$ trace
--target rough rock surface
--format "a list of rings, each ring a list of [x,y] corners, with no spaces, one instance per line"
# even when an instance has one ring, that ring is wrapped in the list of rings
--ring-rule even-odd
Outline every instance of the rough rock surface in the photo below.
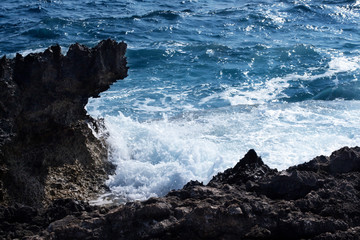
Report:
[[[110,208],[90,206],[86,203],[72,200],[58,200],[47,208],[40,211],[21,205],[0,209],[0,236],[11,238],[29,236],[24,239],[314,239],[318,240],[347,239],[360,239],[360,147],[350,148],[346,147],[332,153],[330,157],[320,156],[306,163],[279,172],[266,166],[254,150],[250,150],[236,166],[216,175],[206,186],[196,181],[190,181],[180,190],[173,191],[163,198],[152,198],[143,202],[133,202],[120,206]]]
[[[68,198],[87,199],[100,191],[104,188],[103,183],[114,167],[107,161],[107,150],[103,142],[95,138],[89,126],[99,127],[98,123],[88,116],[84,108],[88,101],[88,97],[97,97],[99,93],[109,88],[112,83],[127,76],[126,57],[125,59],[126,44],[106,39],[91,49],[79,44],[71,45],[66,55],[62,55],[60,46],[52,46],[42,53],[30,54],[24,57],[18,53],[14,59],[8,59],[4,56],[0,60],[0,203],[7,204],[16,202],[32,206],[42,206],[53,199],[62,198]]]

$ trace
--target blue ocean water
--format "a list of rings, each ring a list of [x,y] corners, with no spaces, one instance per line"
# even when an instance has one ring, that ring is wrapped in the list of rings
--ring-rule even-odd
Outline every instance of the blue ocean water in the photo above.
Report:
[[[3,0],[0,4],[0,55],[14,56],[16,52],[26,53],[43,50],[54,43],[61,44],[65,53],[68,46],[75,42],[91,46],[106,38],[111,38],[128,43],[129,76],[125,80],[117,82],[99,98],[90,99],[86,108],[91,116],[104,118],[109,133],[110,157],[118,166],[117,173],[107,182],[112,190],[112,198],[125,201],[164,195],[171,189],[181,188],[190,179],[206,182],[216,173],[234,165],[250,148],[254,148],[262,157],[265,163],[280,170],[311,159],[320,154],[329,155],[332,151],[345,145],[354,146],[360,142],[360,21],[360,0],[354,0],[274,0],[235,1],[193,0],[162,1],[158,0],[51,0],[25,1]]]

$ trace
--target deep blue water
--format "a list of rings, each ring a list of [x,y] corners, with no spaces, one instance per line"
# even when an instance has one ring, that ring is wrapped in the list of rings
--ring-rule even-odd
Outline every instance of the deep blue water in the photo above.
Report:
[[[102,1],[72,0],[22,1],[3,0],[0,4],[0,55],[14,56],[16,52],[26,53],[43,50],[54,43],[61,44],[65,53],[68,46],[75,42],[91,46],[106,38],[111,38],[128,43],[129,77],[116,83],[98,99],[90,99],[87,109],[93,117],[104,117],[107,128],[110,134],[111,160],[118,164],[117,175],[111,177],[108,183],[116,197],[127,200],[140,199],[164,194],[171,189],[180,187],[191,178],[206,182],[216,173],[234,165],[249,148],[254,148],[268,165],[280,169],[309,160],[317,155],[326,154],[344,145],[352,146],[359,145],[360,98],[360,1],[320,1],[314,0],[292,1],[208,1],[202,0],[166,1],[128,0]]]

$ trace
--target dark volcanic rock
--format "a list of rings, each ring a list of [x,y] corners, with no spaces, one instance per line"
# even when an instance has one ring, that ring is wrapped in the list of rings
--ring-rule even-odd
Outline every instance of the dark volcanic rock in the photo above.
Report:
[[[96,47],[90,49],[79,44],[71,45],[66,55],[62,55],[60,46],[52,46],[42,53],[30,54],[24,57],[19,54],[13,59],[1,58],[0,64],[0,202],[5,203],[18,202],[33,206],[39,206],[52,199],[68,197],[84,199],[100,191],[101,185],[114,168],[107,160],[107,150],[103,142],[95,138],[88,124],[96,127],[98,123],[88,116],[84,108],[87,103],[89,97],[97,97],[99,93],[109,88],[112,83],[127,76],[126,57],[125,59],[126,44],[109,40],[100,42]]]
[[[360,229],[360,173],[358,167],[360,148],[346,148],[334,152],[330,157],[318,157],[309,162],[293,167],[281,172],[268,168],[252,149],[235,167],[217,175],[206,186],[194,180],[185,185],[183,189],[170,192],[167,196],[160,198],[152,198],[143,202],[133,202],[110,209],[90,206],[82,202],[70,200],[59,200],[46,209],[37,211],[25,206],[16,206],[0,209],[0,220],[8,219],[0,226],[0,230],[9,229],[6,235],[0,235],[5,237],[14,236],[30,236],[26,239],[315,239],[319,240],[348,239],[359,239]],[[335,159],[352,167],[339,166],[338,170],[333,164]],[[38,220],[28,221],[32,218]]]
[[[223,184],[225,183],[230,184],[235,184],[239,186],[247,186],[247,188],[254,188],[255,182],[270,174],[276,173],[277,171],[268,167],[268,166],[264,164],[261,158],[257,156],[256,152],[252,148],[244,157],[244,158],[239,161],[234,168],[231,168],[224,171],[224,173],[220,173],[212,178],[214,179],[209,182],[209,186],[215,186],[220,183]]]
[[[346,147],[332,153],[329,160],[330,160],[330,164],[329,165],[331,173],[345,173],[353,171],[360,171],[360,148],[356,147],[352,149]]]
[[[72,229],[70,228],[75,226],[70,224],[72,221],[78,223],[82,220],[77,218],[85,218],[89,219],[89,222],[102,218],[99,216],[107,213],[110,209],[108,208],[91,206],[87,203],[70,199],[59,199],[61,200],[56,200],[47,206],[47,208],[35,209],[35,208],[18,204],[5,207],[0,205],[0,239],[22,239],[27,237],[30,239],[36,239],[35,235],[41,233],[44,229],[48,229],[48,231],[57,231],[55,235],[59,238],[64,230],[68,237],[71,233],[66,231],[67,228]],[[85,235],[80,233],[78,226],[72,233],[75,239],[80,239]],[[92,229],[85,230],[89,236],[95,236],[90,233]],[[59,223],[64,223],[66,221],[66,225],[62,225]],[[73,237],[67,238],[61,239],[73,239]]]

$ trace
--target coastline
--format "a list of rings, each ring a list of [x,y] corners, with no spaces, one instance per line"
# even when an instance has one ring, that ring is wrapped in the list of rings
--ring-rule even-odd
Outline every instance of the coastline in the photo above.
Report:
[[[89,97],[95,97],[117,80],[127,77],[126,56],[126,44],[105,40],[92,49],[76,44],[71,46],[65,57],[58,46],[51,47],[44,52],[23,57],[19,54],[13,59],[1,58],[0,63],[0,110],[3,114],[0,130],[0,203],[0,236],[6,238],[41,239],[236,239],[355,239],[360,233],[360,148],[343,148],[334,152],[330,157],[320,156],[310,161],[280,172],[265,165],[254,150],[250,150],[234,167],[218,174],[206,185],[196,181],[190,181],[182,189],[169,192],[165,197],[151,198],[142,202],[132,202],[119,206],[92,206],[85,202],[106,191],[105,180],[114,170],[114,166],[107,161],[107,144],[94,136],[88,124],[101,129],[100,123],[88,116],[84,108]]]

